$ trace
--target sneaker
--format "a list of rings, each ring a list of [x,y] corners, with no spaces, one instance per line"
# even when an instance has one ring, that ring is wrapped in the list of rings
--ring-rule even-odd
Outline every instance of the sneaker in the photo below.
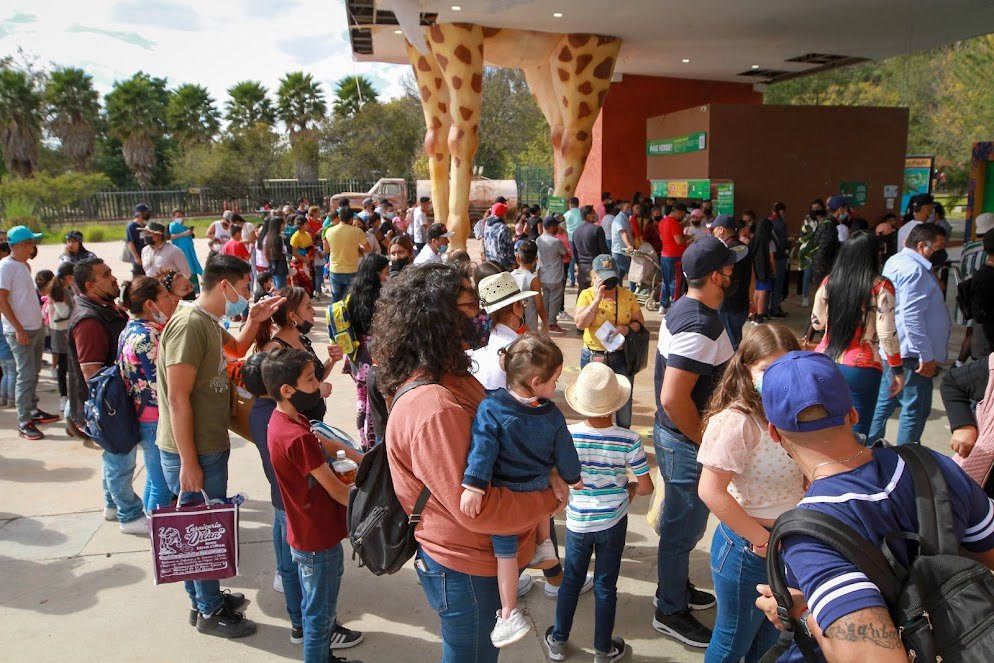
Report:
[[[808,307],[811,305],[809,297],[802,297],[802,307]]]
[[[284,588],[283,581],[282,577],[278,571],[274,574],[273,588],[276,592],[280,593],[284,593]]]
[[[595,650],[594,663],[613,663],[622,659],[627,655],[627,648],[624,640],[618,636],[612,639],[612,651],[607,653]]]
[[[544,592],[546,597],[554,600],[558,598],[559,591],[560,587],[556,585],[546,582]],[[590,591],[593,586],[593,574],[588,573],[580,590],[581,595]]]
[[[142,515],[142,516],[132,521],[125,523],[121,523],[120,527],[121,533],[148,536],[148,527],[149,521],[146,516]]]
[[[198,614],[196,627],[198,632],[213,636],[231,639],[244,637],[255,633],[257,628],[255,623],[247,619],[241,614],[230,609],[224,602],[209,618]]]
[[[303,630],[302,626],[291,626],[290,642],[293,644],[301,644],[304,638],[303,635]]]
[[[229,590],[222,590],[222,598],[224,605],[233,611],[242,607],[248,603],[248,600],[243,593],[234,593]],[[191,608],[188,621],[191,626],[196,626],[199,613],[198,608]]]
[[[688,607],[694,610],[703,610],[713,608],[716,604],[716,599],[713,594],[697,589],[692,583],[688,582],[688,588],[689,596]]]
[[[348,649],[355,646],[362,642],[364,636],[361,632],[351,630],[336,622],[332,631],[330,641],[330,650]]]
[[[362,661],[350,659],[345,658],[336,656],[329,651],[329,663],[362,663]]]
[[[675,639],[691,647],[706,648],[710,642],[712,631],[697,620],[689,609],[670,615],[663,615],[656,609],[652,623],[652,627],[657,631],[662,634]]]
[[[31,415],[34,423],[39,424],[46,424],[55,422],[59,420],[60,416],[58,415],[47,413],[37,408]]]
[[[497,613],[497,618],[495,626],[490,635],[493,646],[497,648],[505,647],[518,641],[525,637],[530,629],[530,626],[519,609],[513,609],[507,619],[502,619],[500,610]]]
[[[547,630],[543,641],[544,643],[548,658],[553,661],[564,661],[566,654],[566,643],[557,641],[553,637],[554,626],[550,626]]]
[[[45,437],[36,426],[34,422],[29,422],[27,423],[19,424],[18,431],[20,437],[34,441],[43,439]]]
[[[561,335],[566,333],[564,329],[557,324],[553,324],[549,326],[549,335]]]
[[[532,559],[528,566],[529,568],[540,569],[547,569],[555,567],[559,562],[555,548],[550,538],[537,545]]]
[[[104,507],[103,512],[103,517],[105,521],[116,521],[117,517],[117,507]]]
[[[569,321],[573,319],[572,318],[568,313],[564,311],[560,311],[557,315],[557,320],[565,321]]]
[[[780,318],[784,318],[789,317],[787,313],[781,310],[770,314],[770,317]]]
[[[64,413],[68,402],[68,398],[65,396],[60,396],[59,407],[59,411]]]
[[[516,594],[518,598],[525,596],[534,586],[534,580],[530,575],[522,573],[524,574],[519,575]]]

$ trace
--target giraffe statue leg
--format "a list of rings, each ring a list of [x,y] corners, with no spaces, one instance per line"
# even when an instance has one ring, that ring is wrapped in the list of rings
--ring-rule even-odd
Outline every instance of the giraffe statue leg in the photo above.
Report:
[[[424,56],[409,42],[405,42],[408,54],[419,90],[426,126],[424,149],[428,161],[431,185],[432,202],[435,222],[446,223],[449,209],[449,169],[450,157],[448,143],[448,134],[450,126],[449,111],[449,92],[438,64],[432,54]]]
[[[553,150],[554,160],[554,181],[558,183],[563,169],[562,165],[563,159],[560,151],[564,129],[563,112],[553,85],[553,71],[548,61],[522,68],[529,89],[532,93],[550,128],[550,139]]]
[[[472,168],[479,141],[479,128],[482,104],[483,31],[480,25],[460,24],[435,24],[429,28],[427,38],[449,91],[449,108],[450,126],[448,136],[448,145],[451,156],[449,199],[448,229],[454,233],[451,242],[453,248],[465,248],[470,229],[469,216],[469,196],[472,179]]]

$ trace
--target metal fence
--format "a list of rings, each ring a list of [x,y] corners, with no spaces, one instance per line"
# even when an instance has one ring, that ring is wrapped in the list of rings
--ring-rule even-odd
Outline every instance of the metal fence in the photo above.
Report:
[[[527,167],[515,166],[515,179],[517,183],[519,205],[539,205],[544,209],[546,205],[546,199],[553,193],[555,184],[554,177],[554,169],[550,167]]]

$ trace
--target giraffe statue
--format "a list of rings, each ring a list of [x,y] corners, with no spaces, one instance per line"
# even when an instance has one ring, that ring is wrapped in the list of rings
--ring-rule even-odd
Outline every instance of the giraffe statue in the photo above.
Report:
[[[555,195],[567,197],[574,194],[592,145],[592,129],[609,88],[621,43],[616,37],[581,34],[561,34],[484,27],[467,24],[436,24],[424,30],[427,53],[422,53],[408,43],[407,52],[419,87],[426,124],[425,149],[431,169],[433,202],[437,218],[444,218],[450,231],[454,231],[453,247],[464,248],[469,232],[468,203],[473,161],[479,141],[479,122],[482,104],[482,68],[484,60],[496,66],[522,68],[528,85],[549,125],[555,165]],[[441,137],[447,128],[449,156],[440,146]],[[450,159],[447,192],[445,182],[447,155]]]

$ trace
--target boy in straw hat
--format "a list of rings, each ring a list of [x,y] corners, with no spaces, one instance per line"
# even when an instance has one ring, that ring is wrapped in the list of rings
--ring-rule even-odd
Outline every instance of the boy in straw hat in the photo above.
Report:
[[[557,602],[555,624],[547,629],[544,640],[549,659],[556,661],[565,660],[565,643],[569,637],[581,587],[585,578],[592,554],[596,555],[594,580],[595,592],[595,622],[594,629],[595,663],[609,663],[622,659],[627,652],[624,640],[613,636],[616,607],[616,587],[626,538],[629,504],[636,495],[651,495],[654,487],[639,434],[613,424],[613,414],[628,401],[632,386],[628,378],[617,374],[606,364],[594,362],[584,367],[575,383],[566,389],[566,399],[570,407],[587,419],[568,427],[581,462],[582,488],[571,490],[567,510],[567,536],[564,575]],[[628,483],[629,468],[637,479],[637,483]]]

